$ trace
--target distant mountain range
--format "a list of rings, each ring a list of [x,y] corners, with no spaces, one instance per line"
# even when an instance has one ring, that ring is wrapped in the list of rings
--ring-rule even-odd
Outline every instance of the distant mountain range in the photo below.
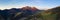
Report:
[[[52,16],[51,19],[55,20],[53,18],[54,15],[56,17],[56,15],[53,14],[57,14],[57,18],[58,18],[57,20],[59,19],[60,16],[60,6],[57,7],[56,8],[53,8],[48,10],[39,10],[39,9],[37,9],[36,7],[29,7],[29,6],[23,7],[23,8],[18,8],[18,9],[17,8],[12,8],[12,9],[5,9],[5,10],[0,10],[0,20],[43,20],[44,19],[44,20],[50,20],[50,16]],[[48,16],[48,18],[46,16]],[[45,18],[46,17],[46,18]]]
[[[1,18],[0,20],[3,18],[5,20],[16,20],[20,19],[24,17],[27,17],[31,15],[37,14],[37,12],[40,12],[44,10],[40,10],[35,7],[31,7],[27,6],[26,7],[20,8],[16,9],[18,8],[7,9],[3,10],[0,10],[0,14]]]

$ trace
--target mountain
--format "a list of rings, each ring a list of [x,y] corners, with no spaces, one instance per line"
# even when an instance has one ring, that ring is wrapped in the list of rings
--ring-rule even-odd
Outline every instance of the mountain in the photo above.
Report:
[[[43,11],[42,12],[37,14],[37,16],[35,15],[37,19],[35,20],[42,20],[40,19],[45,20],[60,20],[60,6],[47,10]]]
[[[26,19],[30,17],[28,16],[34,15],[38,14],[36,13],[43,11],[41,10],[40,10],[35,7],[25,6],[27,7],[18,8],[14,8],[2,10],[0,10],[0,15],[1,19],[0,20],[2,19],[7,20],[21,20],[26,18]]]

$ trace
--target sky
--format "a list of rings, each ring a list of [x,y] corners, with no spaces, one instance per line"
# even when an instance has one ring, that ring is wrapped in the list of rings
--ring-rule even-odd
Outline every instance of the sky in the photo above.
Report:
[[[60,6],[60,0],[0,0],[0,9],[5,9],[16,8],[20,8],[26,6],[30,6],[35,7],[39,9],[48,9],[53,8],[59,6]]]

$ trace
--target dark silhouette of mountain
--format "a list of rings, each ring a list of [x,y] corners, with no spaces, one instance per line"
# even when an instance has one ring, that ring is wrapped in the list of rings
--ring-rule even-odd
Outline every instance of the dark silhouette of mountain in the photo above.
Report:
[[[38,9],[35,7],[32,8],[32,7],[27,6],[22,8],[11,8],[11,9],[4,9],[4,10],[0,10],[0,14],[2,16],[4,20],[18,20],[24,17],[27,17],[34,14],[36,14],[38,11],[43,11]],[[15,15],[19,14],[18,16]],[[20,12],[21,12],[21,13]],[[20,14],[19,13],[20,13]],[[16,17],[15,17],[16,16]]]

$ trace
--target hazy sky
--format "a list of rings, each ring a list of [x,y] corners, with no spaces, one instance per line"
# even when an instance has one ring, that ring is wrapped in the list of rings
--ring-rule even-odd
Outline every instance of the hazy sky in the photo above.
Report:
[[[35,6],[39,9],[47,9],[52,8],[58,6],[60,6],[60,0],[0,0],[0,9],[4,9],[15,8],[19,8],[25,6]]]

